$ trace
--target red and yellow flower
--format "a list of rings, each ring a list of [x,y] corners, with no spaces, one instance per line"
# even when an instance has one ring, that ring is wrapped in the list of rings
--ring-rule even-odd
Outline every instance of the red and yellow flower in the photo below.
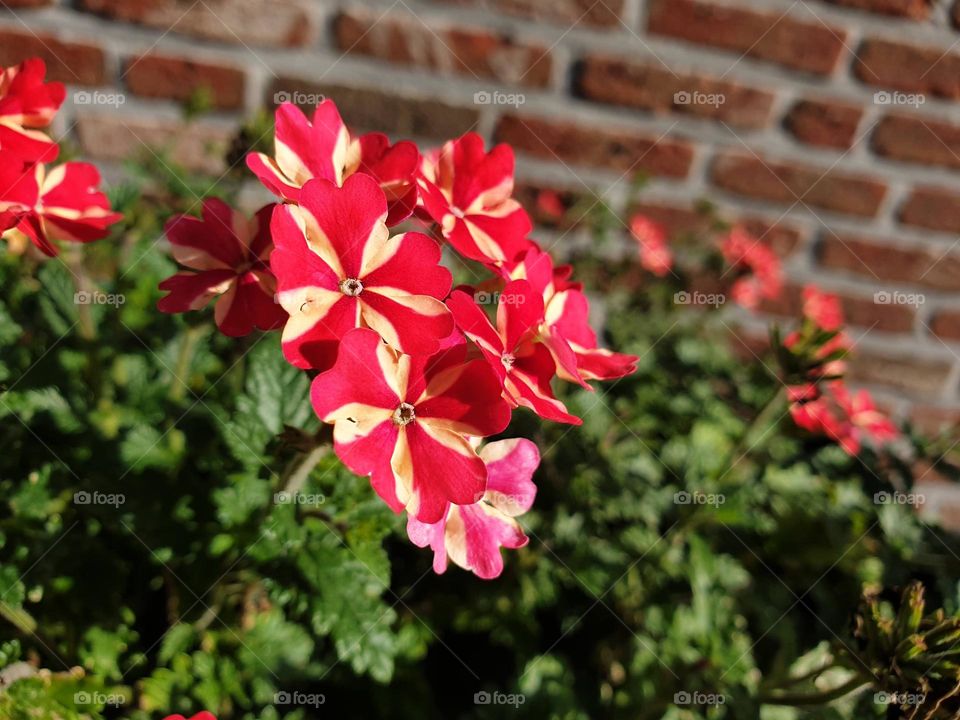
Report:
[[[31,58],[18,65],[4,69],[0,67],[0,149],[9,156],[32,162],[52,162],[59,154],[59,146],[39,129],[50,125],[65,98],[65,88],[62,83],[54,82],[45,83],[46,66],[41,58]]]

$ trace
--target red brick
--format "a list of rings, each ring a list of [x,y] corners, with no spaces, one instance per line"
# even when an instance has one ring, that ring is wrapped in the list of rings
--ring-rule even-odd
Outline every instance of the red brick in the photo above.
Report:
[[[785,126],[796,138],[805,143],[813,145],[846,149],[852,146],[863,113],[859,107],[837,102],[803,99],[794,104],[785,119]]]
[[[915,188],[900,210],[899,215],[901,223],[950,232],[960,232],[960,193],[933,187],[923,186]]]
[[[883,118],[878,124],[873,133],[871,144],[875,152],[892,159],[915,163],[960,168],[960,126],[917,116],[891,115]]]
[[[928,18],[932,0],[825,0],[831,4],[855,8],[875,13],[921,20]]]
[[[52,5],[53,0],[4,0],[4,4],[9,8],[34,8]]]
[[[6,28],[0,30],[0,66],[7,66],[19,63],[28,57],[41,57],[47,64],[47,79],[77,85],[102,85],[105,81],[104,53],[99,47],[86,43],[62,41],[51,35],[43,33],[23,32]]]
[[[595,0],[443,0],[449,4],[479,7],[492,12],[500,12],[544,22],[560,23],[566,27],[595,26],[612,26],[621,25],[624,6],[624,0],[604,0],[600,3]]]
[[[187,101],[200,89],[208,89],[214,107],[221,109],[235,109],[244,105],[245,77],[243,71],[235,68],[178,58],[153,55],[147,55],[131,60],[127,65],[122,79],[133,94],[151,98],[168,98],[180,101]]]
[[[952,291],[960,290],[960,252],[952,252],[948,246],[941,251],[898,245],[871,238],[848,235],[834,235],[828,233],[823,240],[818,259],[823,267],[850,272],[869,278],[875,284],[877,280],[913,284],[936,289]]]
[[[80,8],[114,19],[140,24],[182,34],[234,44],[274,46],[303,46],[310,42],[313,31],[309,15],[303,2],[296,0],[205,0],[201,2],[184,2],[180,0],[80,0]]]
[[[737,194],[772,201],[791,204],[800,200],[805,204],[841,213],[867,217],[875,216],[886,193],[886,187],[883,183],[863,176],[832,170],[823,170],[793,163],[762,160],[754,156],[727,154],[716,158],[710,172],[713,183],[719,187]]]
[[[568,122],[555,122],[527,116],[508,115],[501,118],[496,130],[497,141],[511,143],[517,150],[542,158],[611,169],[625,173],[644,173],[652,175],[682,178],[688,174],[694,151],[690,144],[682,141],[658,137],[627,130],[602,129],[592,126],[583,126]]]
[[[104,114],[78,114],[76,130],[84,156],[93,159],[124,161],[139,157],[151,158],[155,152],[190,170],[216,175],[221,174],[225,168],[224,158],[233,138],[234,130],[223,125],[197,121],[188,124],[149,117],[120,117],[116,113]]]
[[[732,6],[697,0],[651,0],[648,18],[648,30],[652,33],[679,38],[693,43],[717,47],[798,70],[816,74],[828,74],[833,71],[843,51],[846,34],[844,30],[830,27],[820,22],[799,21],[789,14],[760,12]]]
[[[394,63],[417,66],[474,77],[487,78],[507,83],[541,87],[548,85],[551,77],[551,57],[545,46],[514,41],[507,35],[482,29],[447,29],[428,27],[418,18],[383,18],[378,14],[362,12],[343,12],[335,21],[335,36],[338,47],[345,52],[371,56]]]
[[[671,111],[720,120],[744,128],[761,128],[767,125],[774,98],[772,93],[705,76],[674,73],[660,66],[641,64],[613,58],[590,56],[582,62],[578,80],[578,90],[583,97],[601,102],[664,113]]]
[[[877,354],[858,346],[855,352],[850,355],[848,377],[852,382],[882,385],[901,392],[922,397],[937,398],[941,396],[946,386],[952,366],[951,362],[944,360],[921,359],[911,355]]]
[[[831,290],[830,292],[839,298],[847,324],[888,332],[909,332],[913,329],[916,312],[913,307],[902,305],[878,305],[872,297],[849,295]],[[787,283],[777,300],[763,300],[759,309],[772,314],[798,318],[802,315],[803,302],[802,297],[803,286],[795,283]]]
[[[331,97],[336,102],[345,121],[353,128],[383,132],[394,135],[432,138],[444,140],[456,137],[475,128],[479,118],[479,112],[474,108],[456,107],[434,99],[415,97],[405,94],[392,94],[351,85],[319,84],[295,78],[282,77],[275,80],[266,100],[269,105],[281,93]]]
[[[929,326],[932,333],[942,338],[956,341],[960,339],[960,311],[954,310],[941,310],[936,312]]]
[[[854,66],[854,73],[864,83],[876,86],[892,88],[913,94],[920,94],[955,99],[960,97],[960,55],[947,52],[947,48],[921,47],[875,38],[863,42],[857,54],[857,60]]]
[[[927,435],[935,435],[947,429],[955,429],[960,423],[960,408],[947,408],[935,405],[917,404],[910,409],[910,421],[923,433]],[[935,478],[931,478],[932,473],[924,478],[924,483],[928,480],[935,483]]]
[[[951,10],[951,17],[955,26],[960,27],[960,0],[957,0],[954,4]]]

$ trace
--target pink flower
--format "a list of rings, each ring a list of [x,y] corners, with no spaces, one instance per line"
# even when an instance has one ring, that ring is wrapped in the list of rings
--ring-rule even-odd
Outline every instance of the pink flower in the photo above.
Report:
[[[0,151],[0,233],[14,227],[26,235],[45,255],[54,256],[59,252],[53,241],[61,240],[85,243],[105,237],[109,231],[109,226],[121,219],[122,215],[110,211],[108,198],[98,188],[100,181],[99,171],[92,165],[80,162],[68,162],[48,170],[42,163],[26,163],[4,151]]]
[[[650,272],[658,276],[664,276],[671,270],[673,263],[673,256],[667,245],[666,232],[662,225],[641,214],[635,214],[630,220],[630,231],[640,247],[640,257],[642,266]]]
[[[527,439],[511,439],[488,443],[479,453],[487,468],[487,485],[481,501],[466,505],[448,505],[447,511],[439,521],[429,524],[410,516],[407,523],[407,532],[411,542],[420,547],[430,547],[434,553],[433,570],[440,575],[446,571],[448,560],[484,579],[498,578],[504,568],[500,547],[515,549],[527,545],[528,539],[514,518],[530,510],[537,490],[531,479],[541,459],[536,445]]]
[[[825,383],[817,396],[810,399],[813,394],[808,386],[789,394],[791,415],[798,426],[812,433],[824,435],[834,440],[850,455],[856,456],[865,442],[878,448],[899,438],[899,432],[893,422],[877,409],[869,392],[864,388],[852,394],[844,383],[838,380]]]
[[[206,711],[203,711],[192,716],[189,720],[217,720],[212,713]],[[183,715],[170,715],[163,719],[166,720],[187,720]]]
[[[269,224],[274,205],[265,206],[250,220],[218,199],[209,199],[203,202],[202,219],[186,215],[175,217],[167,223],[166,234],[171,244],[174,258],[190,270],[178,273],[160,283],[159,289],[170,292],[158,302],[158,309],[167,313],[177,313],[200,309],[216,296],[215,321],[222,333],[231,336],[248,335],[255,327],[264,330],[276,329],[283,324],[287,314],[274,300],[276,282],[267,264],[267,259],[272,248]]]
[[[392,226],[409,216],[417,203],[416,173],[419,163],[419,153],[413,142],[405,141],[390,145],[388,138],[379,132],[352,138],[342,120],[335,103],[328,99],[317,105],[311,122],[294,104],[284,103],[276,110],[275,154],[273,158],[261,153],[247,155],[247,165],[268,189],[282,199],[295,203],[299,202],[301,188],[311,179],[322,178],[341,186],[347,178],[357,173],[370,175],[379,183],[388,200],[387,224]]]
[[[46,70],[44,60],[32,57],[19,65],[0,70],[0,149],[10,157],[17,157],[25,161],[38,162],[53,162],[59,153],[58,145],[38,129],[49,126],[65,98],[65,86],[58,82],[43,83]]]
[[[500,380],[505,398],[513,407],[522,406],[527,407],[546,419],[580,425],[581,420],[567,412],[564,404],[554,397],[550,383],[555,374],[556,366],[547,347],[535,341],[535,332],[543,321],[544,308],[542,297],[527,280],[516,280],[507,284],[499,294],[496,327],[491,323],[483,309],[479,307],[471,296],[461,290],[454,291],[447,302],[459,328],[475,343]]]
[[[396,513],[404,509],[423,523],[435,523],[443,518],[449,503],[461,505],[474,503],[486,490],[487,468],[469,441],[469,437],[484,437],[501,432],[510,421],[510,409],[500,396],[500,382],[485,360],[467,360],[466,343],[453,342],[432,357],[399,354],[370,329],[353,329],[343,337],[334,367],[314,378],[311,390],[312,405],[322,422],[334,424],[334,449],[346,466],[359,475],[370,476],[374,489]]]
[[[540,191],[537,195],[536,203],[537,207],[544,216],[553,220],[561,220],[566,213],[566,208],[560,196],[556,191],[546,189]]]
[[[731,289],[731,295],[735,302],[750,310],[756,308],[762,299],[776,299],[782,290],[782,276],[780,262],[776,255],[770,249],[740,227],[734,227],[722,241],[721,250],[724,258],[731,267],[745,270],[747,274],[737,279]]]
[[[806,285],[803,290],[803,315],[821,328],[828,331],[836,331],[841,329],[844,323],[843,311],[839,299],[836,295],[824,292],[813,285]]]
[[[475,133],[467,133],[459,139],[447,142],[438,153],[425,155],[421,165],[420,196],[424,214],[439,224],[443,236],[465,257],[493,265],[498,265],[515,258],[530,245],[526,238],[532,227],[530,218],[517,201],[510,198],[513,190],[514,155],[511,147],[501,143],[485,154],[483,139]]]
[[[296,367],[328,369],[336,357],[339,339],[355,327],[370,327],[401,353],[431,355],[453,328],[453,320],[443,302],[453,282],[450,272],[439,265],[440,249],[429,236],[413,232],[390,237],[386,224],[387,202],[375,179],[358,173],[346,179],[341,188],[324,179],[308,181],[301,190],[299,206],[287,205],[277,208],[271,228],[276,245],[270,264],[277,277],[280,303],[290,315],[283,332],[284,355]]]
[[[832,338],[812,348],[802,344],[810,341],[817,334],[811,332],[809,325],[805,325],[789,334],[784,340],[784,345],[789,349],[806,347],[806,352],[811,353],[810,357],[822,361],[839,352],[849,350],[851,346],[849,338],[841,331],[844,321],[842,307],[837,296],[824,292],[812,285],[807,285],[803,291],[803,314],[806,321],[820,330],[836,333]],[[837,378],[844,374],[847,366],[845,360],[841,357],[826,362],[813,373],[816,377]]]
[[[557,366],[557,376],[590,389],[587,380],[609,380],[631,374],[636,368],[637,357],[598,348],[596,336],[589,323],[589,303],[579,283],[569,282],[570,266],[554,267],[549,255],[534,245],[515,263],[509,266],[509,277],[516,279],[526,279],[544,300],[544,318],[538,330],[538,336],[553,356]]]

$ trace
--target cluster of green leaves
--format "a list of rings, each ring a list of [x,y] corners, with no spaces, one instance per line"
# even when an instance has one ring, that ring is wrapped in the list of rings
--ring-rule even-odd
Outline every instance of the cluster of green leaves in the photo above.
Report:
[[[764,366],[730,354],[728,328],[714,315],[676,310],[673,282],[652,283],[630,267],[616,274],[585,262],[586,282],[602,281],[609,345],[642,357],[636,375],[564,398],[585,423],[579,428],[546,425],[521,412],[506,435],[532,437],[543,451],[535,510],[522,519],[531,544],[510,554],[504,576],[488,584],[454,567],[442,577],[432,574],[430,554],[407,542],[401,521],[335,459],[308,405],[309,377],[284,363],[276,333],[232,341],[217,334],[207,313],[169,318],[156,312],[157,283],[176,269],[157,242],[167,213],[196,210],[208,183],[152,167],[150,194],[122,188],[114,199],[128,218],[113,238],[41,265],[7,254],[0,264],[0,556],[0,717],[147,719],[208,708],[222,720],[334,717],[427,718],[869,718],[886,712],[866,690],[827,704],[827,689],[857,680],[852,622],[862,590],[924,581],[928,606],[958,612],[958,541],[919,522],[907,506],[874,503],[874,493],[911,482],[907,463],[848,457],[834,444],[802,436],[785,417],[780,380]],[[125,297],[118,306],[74,304],[77,282]],[[475,703],[481,692],[514,705]]]

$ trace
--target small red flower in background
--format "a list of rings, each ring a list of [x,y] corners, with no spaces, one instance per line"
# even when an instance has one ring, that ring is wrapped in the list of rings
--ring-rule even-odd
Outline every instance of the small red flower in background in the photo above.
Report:
[[[809,379],[814,380],[818,377],[827,378],[838,378],[846,372],[846,362],[842,356],[827,361],[831,356],[843,354],[851,348],[850,340],[842,330],[844,323],[843,311],[839,298],[835,295],[827,293],[812,285],[806,285],[803,290],[803,311],[804,322],[801,328],[790,333],[784,340],[784,345],[788,348],[810,353],[817,360],[825,361]],[[810,338],[820,334],[818,330],[836,334],[825,341],[818,341],[810,348]]]
[[[857,456],[864,444],[880,447],[897,439],[900,434],[894,423],[885,415],[877,409],[870,393],[864,388],[852,393],[841,380],[826,382],[814,399],[804,400],[796,393],[791,396],[795,399],[790,408],[791,415],[798,426],[812,433],[824,435],[834,440],[850,455]]]
[[[527,545],[528,539],[514,518],[531,509],[537,489],[531,479],[541,460],[535,444],[525,439],[511,439],[489,443],[479,451],[487,469],[487,485],[482,500],[470,505],[450,505],[440,521],[430,524],[422,522],[412,516],[408,517],[407,532],[410,540],[419,547],[430,547],[434,553],[433,570],[440,575],[447,570],[448,558],[456,564],[483,579],[497,578],[504,568],[500,547],[515,549]]]
[[[45,255],[54,256],[59,252],[53,241],[62,240],[84,243],[103,238],[108,234],[110,225],[120,220],[122,216],[111,211],[106,195],[99,191],[100,176],[98,170],[91,164],[79,162],[68,162],[50,169],[39,163],[25,163],[0,150],[0,233],[13,227],[26,235]]]
[[[671,269],[673,265],[673,256],[667,244],[667,237],[666,232],[662,225],[641,214],[635,214],[630,221],[630,227],[631,233],[639,245],[641,265],[650,272],[661,277],[666,275]]]
[[[489,436],[502,431],[510,421],[510,408],[501,397],[500,382],[484,360],[468,360],[466,343],[455,342],[431,357],[402,355],[384,343],[376,332],[358,327],[344,335],[334,367],[314,378],[310,396],[319,419],[334,426],[335,453],[355,473],[370,477],[374,489],[396,513],[404,509],[422,522],[433,523],[443,518],[448,503],[473,504],[486,491],[487,469],[467,438]]]
[[[302,187],[311,179],[322,178],[341,186],[346,179],[356,173],[369,174],[379,183],[388,200],[387,223],[392,226],[409,216],[417,204],[417,188],[415,177],[419,163],[419,152],[412,142],[404,141],[391,145],[386,135],[374,132],[353,139],[332,100],[325,100],[316,107],[311,121],[294,104],[284,103],[276,110],[275,158],[259,153],[247,155],[247,165],[268,189],[284,200],[298,204]]]
[[[733,268],[746,270],[747,274],[735,281],[731,289],[731,295],[734,301],[748,309],[755,309],[762,299],[777,299],[782,289],[782,277],[780,261],[770,249],[742,228],[734,227],[722,241],[721,251],[727,263]]]
[[[453,320],[443,302],[453,281],[450,272],[439,265],[440,249],[427,235],[413,232],[390,237],[385,221],[387,210],[384,194],[373,178],[356,174],[347,179],[341,188],[326,180],[310,180],[301,191],[300,206],[284,206],[277,209],[272,226],[276,248],[271,257],[271,265],[278,279],[278,299],[290,316],[282,334],[285,357],[297,367],[328,369],[336,357],[339,340],[351,329],[364,325],[377,331],[394,349],[411,354],[432,354],[453,328]]]
[[[547,189],[540,191],[537,195],[536,204],[539,211],[547,218],[554,221],[561,220],[567,212],[566,208],[559,194],[555,191]]]
[[[534,335],[544,318],[543,299],[526,280],[516,280],[507,284],[499,294],[496,325],[492,325],[486,314],[466,292],[459,290],[453,292],[447,302],[459,328],[475,343],[500,380],[505,398],[513,407],[524,406],[546,419],[579,425],[583,421],[567,412],[565,407],[552,393],[550,383],[555,374],[556,366],[547,347],[535,341]]]
[[[41,58],[31,58],[18,65],[0,70],[0,150],[26,161],[52,162],[59,154],[59,146],[39,129],[49,126],[65,98],[65,86],[58,82],[43,83],[47,67]]]
[[[162,720],[216,720],[215,716],[209,712],[203,711],[192,716],[188,719],[181,715],[170,715]]]
[[[841,329],[844,323],[843,311],[839,298],[835,295],[823,291],[813,285],[806,285],[802,291],[803,303],[803,315],[811,320],[822,329],[829,331],[837,331]]]
[[[279,328],[286,319],[286,312],[275,302],[276,282],[266,262],[273,246],[270,234],[270,220],[274,205],[264,207],[250,220],[218,199],[209,199],[203,202],[202,219],[186,215],[175,217],[167,223],[166,234],[171,244],[174,258],[190,270],[178,273],[160,283],[159,289],[170,292],[158,302],[158,309],[167,313],[178,313],[202,308],[216,296],[215,321],[222,333],[231,336],[246,336],[255,328],[269,330]]]
[[[446,143],[439,152],[425,155],[421,164],[420,199],[424,214],[438,224],[443,236],[465,257],[496,266],[515,258],[530,245],[527,236],[532,228],[530,218],[517,201],[511,198],[513,189],[514,151],[504,143],[496,146],[488,153],[484,152],[484,141],[477,133],[468,133],[457,139]]]

